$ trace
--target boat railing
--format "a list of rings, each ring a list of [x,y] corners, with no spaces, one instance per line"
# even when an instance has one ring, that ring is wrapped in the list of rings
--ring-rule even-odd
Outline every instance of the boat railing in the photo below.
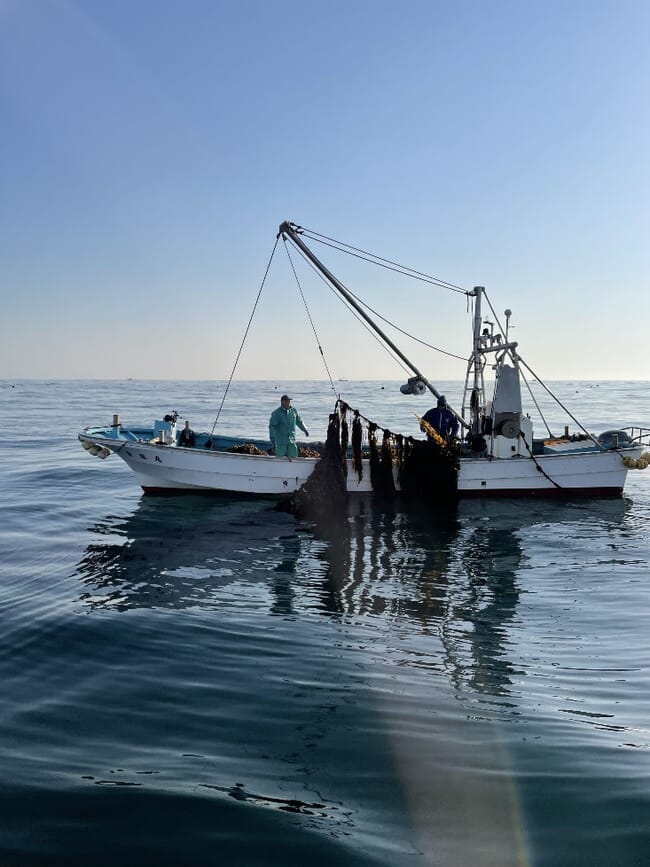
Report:
[[[621,429],[629,434],[631,440],[638,445],[650,446],[650,428],[635,426],[631,426]]]

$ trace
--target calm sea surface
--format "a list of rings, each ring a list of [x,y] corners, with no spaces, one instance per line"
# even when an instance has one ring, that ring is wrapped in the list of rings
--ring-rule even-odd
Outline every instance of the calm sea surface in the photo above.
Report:
[[[75,434],[85,425],[108,423],[117,411],[125,424],[150,422],[175,408],[198,430],[210,429],[223,394],[223,383],[6,381],[0,384],[3,431],[0,453],[0,687],[0,865],[307,865],[643,865],[650,861],[650,470],[630,472],[623,500],[468,502],[447,513],[364,499],[333,525],[315,529],[261,501],[216,497],[144,497],[127,467],[116,456],[102,462],[81,450]],[[313,437],[323,437],[333,399],[324,383],[235,383],[216,431],[261,437],[281,392],[289,390]],[[556,390],[591,432],[632,424],[650,427],[650,383],[564,383]],[[400,396],[396,383],[338,383],[344,399],[393,431],[413,432],[430,401]],[[561,432],[563,415],[548,407],[550,425]],[[445,384],[447,398],[458,406],[460,386]]]

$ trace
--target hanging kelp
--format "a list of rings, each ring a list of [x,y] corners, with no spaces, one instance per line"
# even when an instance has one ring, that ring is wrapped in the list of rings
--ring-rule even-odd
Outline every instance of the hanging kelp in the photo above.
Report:
[[[363,477],[362,448],[363,438],[363,428],[359,412],[358,410],[353,410],[354,415],[352,427],[352,460],[354,470],[356,473],[360,482]]]
[[[383,430],[383,434],[381,450],[380,473],[380,493],[386,496],[395,496],[396,492],[393,470],[394,463],[396,463],[397,453],[392,447],[393,435],[389,430]]]
[[[427,436],[425,441],[393,433],[366,418],[340,399],[329,419],[326,445],[321,451],[321,458],[305,483],[292,497],[290,509],[301,517],[318,521],[340,512],[347,499],[347,462],[350,458],[359,482],[363,478],[364,466],[367,460],[372,492],[388,498],[395,497],[398,488],[405,497],[422,499],[437,503],[454,501],[457,495],[458,447],[455,440],[447,440],[439,436],[435,430],[420,419]],[[352,434],[350,447],[348,413],[352,413]],[[364,449],[364,431],[366,436],[366,446]],[[381,446],[378,438],[381,431]]]
[[[421,426],[427,434],[427,441],[422,441],[409,438],[408,450],[405,450],[400,475],[401,486],[405,495],[434,502],[446,502],[457,499],[459,459],[459,450],[456,440],[442,438],[435,429],[423,419],[419,419]]]
[[[455,440],[442,438],[432,427],[419,418],[428,440],[423,441],[393,433],[366,418],[340,400],[337,405],[343,420],[349,412],[353,413],[351,459],[360,482],[363,477],[364,456],[367,460],[370,470],[370,479],[373,492],[390,497],[396,494],[395,469],[397,477],[397,486],[406,496],[437,501],[455,500],[457,493],[457,486],[459,449]],[[347,435],[342,442],[342,455],[347,453]],[[363,443],[364,427],[367,438],[367,447],[364,452]],[[380,430],[382,435],[381,447],[378,440]]]
[[[299,517],[317,521],[339,515],[346,506],[347,500],[347,487],[343,467],[343,455],[341,447],[341,417],[338,408],[330,415],[326,443],[321,458],[305,483],[292,496],[290,509]]]
[[[408,446],[405,450],[400,473],[401,490],[406,497],[422,499],[432,502],[448,502],[457,499],[458,458],[457,449],[450,446],[441,449],[438,444],[430,440],[424,441],[409,439]]]
[[[369,456],[370,476],[371,484],[373,491],[379,491],[381,488],[381,472],[380,465],[381,461],[377,441],[377,435],[378,425],[373,422],[367,422],[367,433]]]
[[[344,478],[347,479],[348,472],[347,457],[348,453],[349,429],[347,419],[347,410],[350,408],[342,402],[340,402],[340,428],[341,432],[340,436],[342,468]]]

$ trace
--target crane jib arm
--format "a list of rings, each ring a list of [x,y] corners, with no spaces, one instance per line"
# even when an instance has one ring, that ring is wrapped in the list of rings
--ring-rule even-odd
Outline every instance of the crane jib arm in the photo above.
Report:
[[[300,227],[285,220],[280,226],[278,236],[286,237],[297,247],[333,287],[363,319],[392,351],[406,364],[415,375],[424,382],[427,387],[437,398],[441,396],[435,388],[419,370],[401,351],[382,330],[366,312],[363,308],[343,285],[316,256],[300,237]],[[463,427],[468,427],[467,422],[449,406],[449,408]]]

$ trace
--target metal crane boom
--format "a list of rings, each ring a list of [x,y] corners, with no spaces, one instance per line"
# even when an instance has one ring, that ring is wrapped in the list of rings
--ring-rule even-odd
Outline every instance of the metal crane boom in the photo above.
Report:
[[[279,236],[288,238],[308,259],[321,274],[333,287],[364,320],[381,339],[409,368],[426,386],[431,393],[439,399],[440,394],[436,389],[412,362],[403,353],[374,321],[345,287],[316,256],[304,242],[300,236],[300,227],[288,221],[284,221],[279,228]],[[448,407],[464,428],[468,426],[467,422],[450,407]]]

